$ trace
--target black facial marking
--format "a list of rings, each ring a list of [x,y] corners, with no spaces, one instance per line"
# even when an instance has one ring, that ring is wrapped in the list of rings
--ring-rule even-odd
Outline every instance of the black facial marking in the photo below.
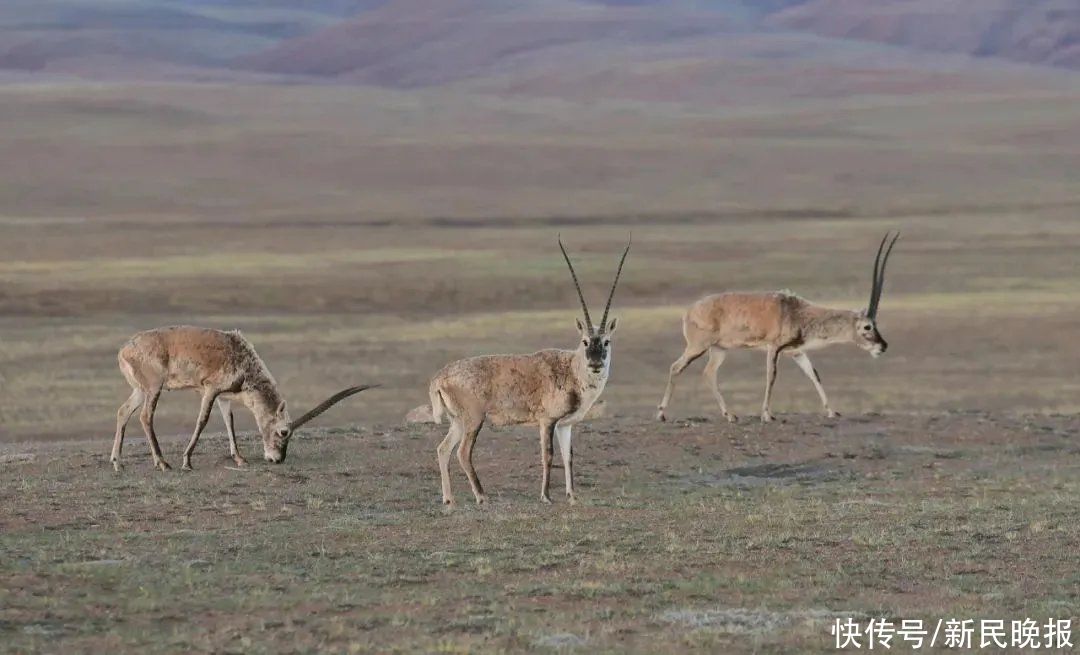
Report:
[[[589,339],[589,343],[586,349],[586,354],[590,367],[599,369],[603,366],[606,355],[606,349],[603,341],[603,337],[594,336]]]

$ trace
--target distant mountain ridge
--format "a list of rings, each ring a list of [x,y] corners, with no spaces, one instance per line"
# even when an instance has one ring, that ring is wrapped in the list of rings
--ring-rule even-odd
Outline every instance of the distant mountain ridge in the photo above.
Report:
[[[326,76],[358,82],[404,87],[444,83],[495,72],[512,60],[547,50],[576,47],[601,48],[612,43],[639,44],[643,47],[727,33],[737,28],[724,13],[687,10],[672,12],[657,6],[603,6],[597,3],[530,1],[508,3],[501,0],[446,0],[437,4],[426,0],[394,0],[379,8],[320,32],[286,41],[265,52],[243,59],[243,65],[265,72]]]
[[[239,65],[263,72],[320,76],[359,82],[402,87],[440,83],[487,74],[508,60],[539,51],[577,48],[587,60],[589,54],[614,44],[636,44],[643,48],[681,45],[702,38],[722,39],[726,34],[782,31],[813,34],[837,39],[894,45],[918,52],[946,52],[1080,70],[1080,3],[1076,0],[517,0],[390,0],[374,10],[361,13],[330,28],[282,42],[265,51],[241,58]]]
[[[1080,71],[1080,0],[305,0],[8,0],[0,5],[0,70],[69,74],[95,78],[175,76],[206,79],[215,75],[254,80],[274,80],[283,76],[404,88],[491,79],[487,88],[593,95],[606,87],[625,97],[721,93],[691,86],[766,79],[768,65],[787,69],[772,83],[782,83],[802,63],[811,68],[811,76],[826,80],[825,67],[841,71],[840,75],[866,75],[864,68],[926,66],[931,53],[946,53]]]
[[[812,32],[829,37],[873,41],[922,50],[951,52],[1080,70],[1080,2],[1073,0],[811,0],[798,3],[767,18],[765,23],[771,27]]]
[[[356,12],[382,4],[386,0],[306,0],[300,3],[281,0],[130,0],[107,2],[88,0],[5,0],[0,6],[0,69],[47,71],[81,64],[87,59],[122,63],[122,67],[150,62],[181,66],[229,68],[239,56],[273,47],[279,41],[322,29]]]

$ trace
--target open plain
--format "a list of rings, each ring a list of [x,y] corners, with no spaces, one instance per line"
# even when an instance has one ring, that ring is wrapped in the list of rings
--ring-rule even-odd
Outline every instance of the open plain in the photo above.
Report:
[[[0,87],[0,651],[83,652],[508,652],[827,652],[834,617],[1075,619],[1080,615],[1080,464],[1079,381],[1080,85],[1063,73],[1060,78],[1000,76],[992,86],[944,85],[821,97],[745,98],[717,104],[485,95],[476,83],[430,89],[57,81]],[[405,412],[426,401],[426,380],[446,362],[468,355],[573,346],[577,300],[554,240],[561,231],[592,303],[602,303],[621,246],[631,230],[635,240],[612,311],[620,320],[605,416],[582,427],[575,441],[581,505],[540,505],[538,440],[532,428],[481,432],[475,461],[494,502],[481,510],[469,505],[463,475],[453,470],[460,507],[446,513],[439,503],[435,448],[444,427],[402,424]],[[177,323],[241,329],[256,346],[296,412],[344,385],[382,384],[336,407],[298,434],[283,466],[264,465],[249,414],[237,412],[248,470],[229,469],[220,417],[213,416],[190,473],[153,471],[137,421],[129,427],[122,475],[108,465],[116,409],[127,395],[115,352],[135,330]],[[780,424],[757,424],[765,367],[761,353],[733,353],[720,372],[720,385],[741,423],[723,422],[694,365],[681,379],[665,425],[651,421],[671,362],[681,353],[680,312],[701,294],[728,289],[790,289],[812,300],[858,309],[867,301],[874,247],[887,229],[901,229],[878,322],[891,349],[879,360],[848,346],[812,355],[841,419],[820,418],[814,390],[794,365],[783,361],[773,407]],[[198,408],[194,394],[166,394],[157,415],[166,458],[176,464]]]
[[[538,502],[539,461],[536,435],[485,431],[478,442],[478,468],[489,494],[489,505],[472,506],[463,474],[453,470],[459,506],[448,512],[441,506],[433,446],[442,435],[434,426],[356,425],[305,431],[285,465],[232,470],[224,437],[204,439],[193,474],[155,472],[144,442],[130,446],[124,475],[113,474],[104,444],[26,445],[2,450],[3,544],[0,628],[10,652],[525,652],[836,652],[829,630],[836,618],[936,619],[1077,617],[1079,604],[1075,552],[1080,543],[1080,420],[1058,416],[1013,416],[971,411],[929,414],[871,414],[833,420],[790,414],[783,423],[738,425],[702,418],[653,425],[641,416],[599,420],[579,430],[575,446],[579,504],[571,507],[555,492],[553,506]],[[167,455],[183,446],[177,438],[163,444]]]

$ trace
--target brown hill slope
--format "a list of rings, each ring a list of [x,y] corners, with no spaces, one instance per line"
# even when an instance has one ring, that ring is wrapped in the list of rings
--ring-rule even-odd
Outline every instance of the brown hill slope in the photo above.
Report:
[[[7,0],[0,4],[0,70],[47,72],[76,70],[82,75],[108,77],[136,68],[171,67],[225,68],[239,56],[266,49],[282,39],[290,38],[329,26],[342,17],[381,4],[382,0],[313,0],[296,7],[282,0],[194,0],[186,3],[169,0],[126,0],[122,2],[74,2],[70,0]]]
[[[736,2],[696,3],[612,0],[440,0],[390,0],[382,6],[321,31],[285,41],[268,50],[242,59],[240,65],[257,71],[400,88],[453,84],[486,93],[553,97],[590,101],[607,99],[704,103],[709,105],[865,95],[932,93],[948,89],[987,92],[1015,88],[1018,72],[992,61],[980,62],[912,50],[905,52],[871,43],[826,38],[797,31],[761,29],[733,8]]]
[[[765,22],[773,27],[814,32],[826,36],[879,42],[911,48],[1010,59],[1022,62],[1080,69],[1080,5],[1074,0],[812,0],[775,14]]]
[[[732,21],[719,12],[685,10],[673,11],[656,7],[617,7],[558,1],[508,3],[500,0],[446,0],[435,4],[425,0],[394,0],[381,7],[325,30],[285,42],[265,52],[243,59],[242,65],[265,72],[324,76],[374,84],[405,87],[442,83],[496,72],[527,55],[582,43],[601,49],[610,44],[654,45],[688,38],[732,32]]]

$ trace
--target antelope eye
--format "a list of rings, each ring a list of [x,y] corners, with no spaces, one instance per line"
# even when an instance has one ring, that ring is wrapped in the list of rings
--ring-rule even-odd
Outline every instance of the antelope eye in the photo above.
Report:
[[[588,346],[589,343],[588,340],[584,340],[582,341],[583,345]]]
[[[605,340],[604,342],[604,346],[606,347],[610,345],[610,340]]]
[[[863,330],[868,332],[869,331],[871,330],[871,326],[869,325],[864,325],[863,328]]]

